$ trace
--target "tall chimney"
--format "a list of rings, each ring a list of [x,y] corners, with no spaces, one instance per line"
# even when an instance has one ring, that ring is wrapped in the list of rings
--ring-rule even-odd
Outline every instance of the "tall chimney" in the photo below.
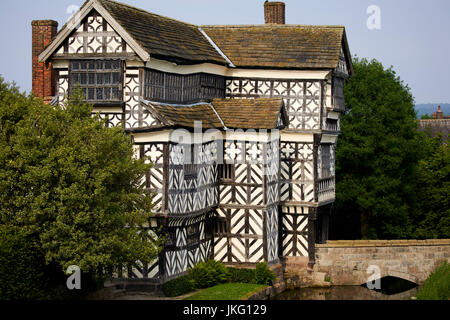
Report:
[[[271,2],[267,1],[264,3],[265,23],[268,24],[285,24],[285,3],[281,2]]]
[[[57,32],[58,22],[51,20],[37,20],[31,22],[32,28],[32,90],[33,94],[43,99],[48,103],[55,94],[56,80],[56,76],[51,63],[40,62],[38,56],[51,41],[55,36]]]
[[[436,119],[444,119],[444,115],[443,111],[442,111],[440,106],[438,106],[438,109],[435,114],[436,114]]]

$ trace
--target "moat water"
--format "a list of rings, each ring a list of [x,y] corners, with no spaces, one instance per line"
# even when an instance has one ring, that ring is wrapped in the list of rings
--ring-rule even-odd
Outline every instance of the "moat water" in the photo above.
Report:
[[[411,282],[402,279],[390,277],[381,279],[381,290],[371,290],[365,286],[333,286],[326,288],[305,288],[283,292],[275,297],[274,300],[409,300],[417,293],[418,289],[417,285]]]

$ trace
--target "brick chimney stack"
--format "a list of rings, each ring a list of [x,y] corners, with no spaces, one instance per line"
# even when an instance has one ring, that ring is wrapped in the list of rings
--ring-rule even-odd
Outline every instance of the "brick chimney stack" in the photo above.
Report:
[[[271,2],[267,1],[264,3],[265,23],[266,24],[285,24],[285,3],[281,2]]]
[[[37,20],[31,22],[32,28],[32,90],[33,94],[43,99],[48,103],[55,94],[56,80],[56,76],[51,64],[52,63],[46,63],[40,62],[38,56],[51,41],[55,36],[57,32],[58,24],[56,21],[50,20]]]

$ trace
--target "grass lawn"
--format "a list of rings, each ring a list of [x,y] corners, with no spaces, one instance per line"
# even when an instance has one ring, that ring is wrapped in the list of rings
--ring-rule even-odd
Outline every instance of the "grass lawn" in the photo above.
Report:
[[[253,284],[235,283],[227,283],[208,288],[201,291],[183,300],[239,300],[245,296],[249,293],[256,291],[262,288],[267,287],[266,285]]]
[[[427,278],[425,282],[416,295],[416,298],[420,300],[446,300],[450,299],[450,264],[446,262],[441,265]]]

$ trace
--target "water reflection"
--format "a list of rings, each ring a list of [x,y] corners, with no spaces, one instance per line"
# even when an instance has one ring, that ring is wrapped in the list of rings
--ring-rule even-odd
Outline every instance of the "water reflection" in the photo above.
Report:
[[[417,292],[418,288],[416,287],[412,289],[398,293],[389,295],[378,291],[368,289],[362,286],[334,286],[327,288],[306,288],[284,292],[274,298],[274,300],[407,300],[414,296]]]
[[[378,292],[380,292],[386,295],[395,295],[412,289],[417,287],[417,284],[414,283],[407,280],[396,277],[388,276],[379,279],[380,285],[380,289],[374,289]],[[362,286],[367,289],[367,287],[366,283]]]

